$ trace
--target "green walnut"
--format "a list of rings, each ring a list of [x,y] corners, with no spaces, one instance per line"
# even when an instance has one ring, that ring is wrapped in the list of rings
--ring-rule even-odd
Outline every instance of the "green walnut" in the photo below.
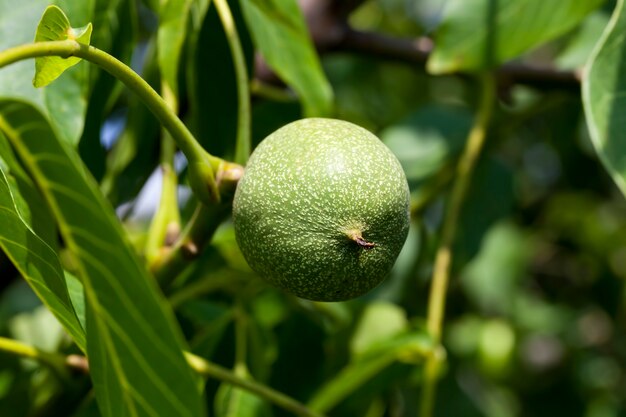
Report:
[[[363,295],[383,281],[392,267],[406,239],[409,226],[409,191],[406,177],[397,159],[379,139],[367,130],[348,122],[332,119],[310,118],[297,121],[280,128],[262,141],[251,156],[236,191],[233,204],[233,218],[237,242],[250,267],[269,282],[303,298],[319,301],[342,301]]]

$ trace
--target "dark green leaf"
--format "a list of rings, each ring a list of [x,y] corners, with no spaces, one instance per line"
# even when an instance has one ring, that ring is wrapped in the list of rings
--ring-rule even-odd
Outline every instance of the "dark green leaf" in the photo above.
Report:
[[[27,167],[55,214],[63,238],[72,255],[84,287],[87,306],[87,351],[90,362],[90,370],[101,411],[105,417],[134,416],[201,416],[203,409],[194,376],[182,355],[182,337],[170,310],[165,306],[153,280],[134,254],[110,205],[102,196],[75,152],[65,143],[56,138],[41,115],[31,107],[22,103],[0,102],[0,126]]]
[[[85,333],[79,322],[72,306],[64,278],[63,271],[56,253],[38,236],[34,232],[20,214],[4,171],[0,167],[0,231],[0,246],[4,252],[11,260],[20,273],[72,337],[80,348],[84,351],[86,346]]]
[[[59,7],[55,6],[49,6],[45,11],[37,27],[35,38],[35,42],[57,41],[64,40],[74,40],[82,44],[88,45],[90,41],[92,29],[91,22],[80,28],[72,28],[67,17]],[[64,71],[80,62],[80,58],[72,57],[68,58],[64,58],[52,56],[35,57],[35,76],[32,83],[36,87],[43,87],[49,84],[61,75]]]
[[[161,4],[160,15],[160,22],[158,32],[157,46],[158,50],[158,60],[162,78],[164,82],[174,95],[178,96],[178,71],[180,58],[186,34],[186,30],[191,4],[191,0],[167,0]]]
[[[192,29],[188,43],[187,85],[191,108],[193,132],[205,149],[211,153],[229,159],[234,156],[234,147],[237,129],[237,87],[234,66],[229,46],[219,17],[214,7],[209,8],[207,2],[199,2],[198,7],[193,7],[191,15]],[[246,58],[249,74],[252,64],[251,43],[242,20],[241,12],[238,1],[231,4],[231,9]]]
[[[103,126],[106,118],[111,117],[111,113],[120,100],[126,98],[123,86],[119,81],[108,73],[91,64],[90,69],[90,92],[85,119],[85,126],[80,139],[79,150],[81,158],[92,174],[97,180],[101,181],[105,171],[106,150],[101,141],[101,133],[115,131],[107,126]],[[125,63],[130,63],[132,54],[136,49],[137,17],[136,2],[132,0],[97,0],[93,21],[94,28],[91,43]],[[128,101],[139,101],[132,95],[128,95]]]
[[[459,71],[477,71],[503,63],[537,46],[562,34],[572,28],[603,2],[603,0],[564,0],[556,1],[534,0],[450,0],[445,7],[442,22],[435,35],[435,48],[428,61],[427,68],[430,73],[437,74]]]
[[[244,16],[256,45],[269,65],[287,84],[293,88],[302,100],[305,115],[309,117],[314,116],[327,116],[332,112],[333,102],[333,95],[331,87],[323,71],[300,10],[295,0],[280,1],[276,0],[245,0],[240,2]]]
[[[624,156],[626,149],[626,141],[624,135],[624,121],[623,114],[626,103],[626,63],[624,57],[626,53],[626,44],[623,37],[626,26],[626,10],[624,6],[624,0],[619,0],[612,17],[588,64],[588,67],[583,79],[583,100],[588,126],[595,149],[604,165],[624,195],[626,192],[626,160]]]

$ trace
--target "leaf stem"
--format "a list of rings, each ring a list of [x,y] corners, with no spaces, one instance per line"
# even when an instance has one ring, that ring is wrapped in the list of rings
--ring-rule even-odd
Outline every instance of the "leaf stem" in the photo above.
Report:
[[[145,257],[148,267],[157,257],[162,248],[172,245],[180,233],[180,216],[177,193],[178,177],[174,165],[174,158],[176,150],[176,145],[167,131],[162,128],[160,156],[160,166],[162,174],[162,181],[161,194],[158,208],[151,221],[145,245]],[[175,114],[178,110],[178,102],[174,93],[167,83],[162,82],[163,99]]]
[[[458,163],[456,172],[457,178],[453,186],[450,197],[449,204],[442,228],[441,241],[435,259],[432,282],[429,297],[427,319],[427,329],[436,344],[440,345],[445,308],[445,302],[452,259],[452,247],[464,199],[470,186],[472,173],[482,149],[491,117],[495,98],[495,84],[492,74],[486,73],[481,76],[481,97],[475,122],[469,133],[465,149]],[[444,356],[443,349],[439,349],[427,359],[425,366],[424,384],[421,398],[420,417],[432,417],[439,369]]]
[[[198,256],[205,245],[212,237],[219,224],[228,216],[231,210],[232,203],[231,193],[234,193],[236,185],[243,173],[243,168],[237,164],[224,162],[218,172],[218,186],[225,198],[219,203],[209,206],[200,203],[194,213],[174,245],[166,251],[164,251],[151,263],[150,268],[162,288],[166,288],[191,260]]]
[[[234,161],[244,166],[251,152],[250,113],[250,89],[245,59],[243,50],[229,5],[227,0],[213,0],[223,26],[230,49],[236,76],[238,96],[238,122],[235,155]]]
[[[215,173],[223,161],[219,158],[213,156],[206,152],[183,123],[153,88],[140,76],[129,67],[111,55],[92,46],[82,44],[72,40],[62,41],[40,42],[22,45],[0,52],[0,68],[13,63],[26,59],[47,56],[58,56],[63,58],[78,57],[86,60],[99,66],[122,82],[140,98],[159,120],[164,128],[168,130],[178,146],[190,162],[190,166],[198,167],[197,180],[191,183],[195,192],[204,203],[219,200],[219,196],[215,180]]]
[[[84,371],[82,367],[85,363],[75,359],[79,355],[71,355],[66,358],[65,356],[48,352],[42,351],[34,347],[13,339],[2,337],[0,337],[0,351],[24,358],[31,359],[46,365],[52,369],[59,375],[63,377],[67,377],[67,368],[68,366],[80,368]]]
[[[186,360],[194,371],[201,375],[215,378],[231,384],[258,395],[279,406],[301,417],[323,417],[323,415],[313,412],[301,403],[290,397],[267,386],[254,381],[241,378],[227,369],[188,352],[184,352]],[[55,353],[45,352],[19,341],[0,336],[0,351],[24,358],[32,359],[50,366],[56,370],[64,372],[68,369],[74,369],[86,373],[90,371],[85,356],[75,355],[66,356]]]
[[[213,363],[209,362],[198,356],[186,352],[187,360],[195,371],[204,376],[212,377],[246,390],[261,397],[294,414],[303,417],[323,417],[323,415],[311,410],[303,404],[292,398],[265,385],[252,380],[240,378],[230,371],[225,368]]]

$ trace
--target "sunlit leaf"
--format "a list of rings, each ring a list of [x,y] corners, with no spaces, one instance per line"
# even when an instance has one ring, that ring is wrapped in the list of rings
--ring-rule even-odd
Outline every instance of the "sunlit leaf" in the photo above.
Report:
[[[57,41],[64,40],[74,40],[82,44],[89,44],[92,30],[91,22],[80,28],[72,28],[67,17],[59,7],[55,6],[49,6],[45,11],[37,27],[35,38],[35,42]],[[56,79],[67,69],[81,61],[80,58],[72,57],[68,58],[64,58],[52,56],[44,56],[35,59],[35,65],[36,69],[33,84],[36,87],[44,87]]]
[[[6,99],[10,98],[31,103],[47,118],[57,136],[64,141],[74,144],[78,142],[84,127],[84,117],[87,105],[86,97],[89,65],[77,65],[67,70],[65,75],[46,88],[40,89],[33,88],[34,65],[32,60],[26,60],[11,65],[2,69],[0,75],[0,97]],[[34,38],[34,32],[44,10],[52,1],[46,0],[30,0],[26,1],[0,1],[0,50],[23,44],[31,43]],[[80,1],[65,1],[63,6],[67,15],[74,19],[88,19],[87,6],[92,4],[92,0],[82,0]],[[82,23],[89,20],[75,20]]]
[[[295,0],[280,1],[276,0],[240,0],[242,10],[256,45],[269,65],[287,84],[293,88],[300,97],[304,106],[304,112],[306,116],[318,116],[329,115],[333,106],[333,95],[331,87],[323,71],[300,10]]]
[[[626,53],[626,44],[624,40],[624,32],[626,28],[626,11],[624,7],[624,0],[619,0],[612,17],[588,64],[583,80],[583,102],[588,126],[593,144],[601,160],[622,193],[626,195],[626,146],[624,110],[626,105],[626,75],[624,61],[624,53]]]
[[[576,25],[590,12],[602,4],[604,0],[564,0],[556,1],[534,0],[449,0],[444,11],[442,21],[435,35],[435,48],[428,61],[427,68],[430,73],[437,74],[459,71],[477,71],[494,66],[516,57],[533,48],[564,33]]]
[[[72,337],[81,349],[85,351],[85,333],[72,306],[64,278],[63,271],[56,253],[40,237],[36,235],[22,217],[17,207],[6,176],[4,172],[0,167],[0,247],[9,258],[20,273]]]
[[[15,148],[55,214],[63,238],[70,252],[85,290],[87,325],[87,351],[90,363],[90,371],[103,417],[135,416],[202,416],[203,408],[194,376],[182,355],[182,337],[171,312],[164,304],[155,284],[133,252],[109,203],[104,199],[75,152],[66,144],[56,138],[43,117],[30,106],[16,102],[1,102],[0,107],[0,127]]]

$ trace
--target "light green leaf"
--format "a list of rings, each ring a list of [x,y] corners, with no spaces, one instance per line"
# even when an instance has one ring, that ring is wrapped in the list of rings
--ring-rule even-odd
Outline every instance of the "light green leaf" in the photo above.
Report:
[[[0,75],[0,98],[10,98],[27,102],[35,106],[48,120],[58,137],[71,144],[77,144],[83,130],[86,107],[87,86],[89,65],[77,65],[71,68],[53,84],[44,89],[34,89],[32,83],[35,68],[31,59],[13,64],[3,69]],[[48,0],[29,0],[27,1],[0,1],[0,50],[32,42],[34,37],[34,30],[44,10],[52,1]],[[92,4],[92,0],[82,0],[80,1],[67,1],[64,9],[68,16],[81,23],[87,21],[81,20],[87,14],[86,5]]]
[[[220,385],[215,396],[215,417],[268,417],[272,416],[271,408],[268,403],[259,397],[249,392],[225,383]]]
[[[295,0],[240,0],[244,17],[251,32],[255,44],[271,68],[299,95],[304,107],[304,112],[307,117],[318,116],[327,116],[332,112],[333,102],[333,95],[331,87],[323,71],[300,10]]]
[[[35,42],[40,42],[66,40],[75,40],[82,44],[89,44],[92,30],[91,22],[80,28],[72,28],[67,17],[59,7],[53,5],[47,7],[37,27],[35,38]],[[64,58],[52,56],[44,56],[35,59],[35,76],[32,83],[36,87],[44,87],[56,79],[67,69],[81,61],[80,58],[72,57],[68,58]]]
[[[416,332],[400,334],[394,337],[371,345],[367,352],[359,356],[357,360],[353,361],[340,371],[337,375],[322,386],[308,403],[308,408],[321,413],[325,413],[330,410],[384,370],[395,362],[402,361],[415,362],[422,359],[427,353],[432,351],[433,345],[431,340],[424,332]]]
[[[430,73],[437,74],[459,71],[477,71],[498,65],[566,32],[580,22],[605,0],[564,0],[556,1],[534,0],[449,0],[444,10],[442,22],[435,35],[435,48],[427,63],[427,68]]]
[[[59,321],[72,337],[83,352],[86,346],[85,333],[79,322],[72,305],[64,279],[62,267],[54,250],[35,234],[29,225],[21,216],[4,170],[0,169],[0,247],[43,302]]]
[[[559,69],[574,70],[584,67],[598,40],[601,36],[609,21],[610,15],[603,10],[598,10],[587,17],[578,27],[573,35],[569,38],[566,46],[559,54],[555,61]]]
[[[352,355],[357,356],[367,351],[373,344],[390,338],[408,329],[408,322],[405,311],[397,305],[392,303],[381,301],[368,304],[363,312],[350,342],[350,348]]]
[[[203,415],[203,407],[194,376],[182,353],[182,336],[171,312],[164,303],[155,283],[134,254],[110,205],[103,197],[77,155],[66,143],[57,139],[42,116],[30,106],[15,102],[0,102],[0,127],[14,147],[53,211],[59,226],[61,234],[71,254],[84,287],[87,312],[87,352],[90,363],[90,371],[100,408],[104,417],[134,416],[187,416],[194,417]]]
[[[626,108],[626,76],[624,58],[626,51],[626,44],[624,40],[624,34],[626,30],[626,11],[624,7],[624,0],[619,0],[611,19],[592,55],[583,78],[582,90],[583,102],[587,122],[593,144],[603,164],[618,186],[622,193],[626,195],[626,138],[624,134],[626,127],[626,120],[623,113]]]
[[[180,58],[186,34],[186,29],[192,0],[167,0],[161,5],[160,16],[160,22],[158,30],[157,46],[158,52],[158,61],[162,77],[165,83],[177,97],[178,93],[178,71]]]

